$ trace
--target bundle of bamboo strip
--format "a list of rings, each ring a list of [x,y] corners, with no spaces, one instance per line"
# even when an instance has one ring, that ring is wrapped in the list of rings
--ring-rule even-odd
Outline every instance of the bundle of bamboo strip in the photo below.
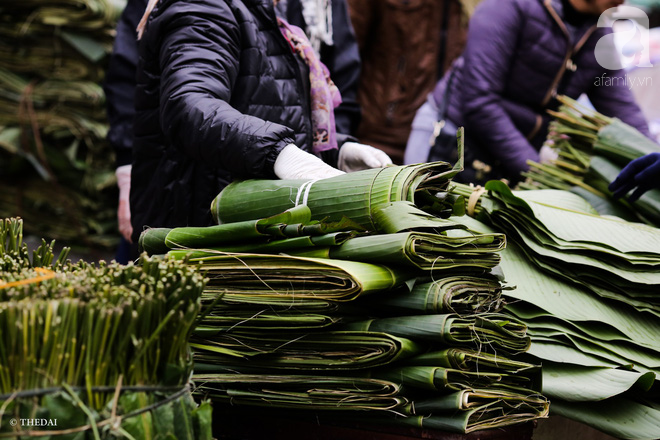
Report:
[[[168,437],[210,439],[210,407],[207,402],[198,407],[193,401],[189,386],[192,362],[188,341],[200,308],[200,296],[206,280],[193,269],[178,261],[144,257],[140,266],[101,263],[97,266],[81,262],[74,264],[66,260],[67,249],[55,260],[52,244],[43,243],[31,254],[22,240],[23,224],[20,219],[4,219],[0,226],[0,419],[58,419],[53,426],[0,423],[0,437],[45,436],[53,437],[90,434],[97,438],[114,438],[118,436],[147,439]]]
[[[191,343],[194,350],[195,380],[201,394],[224,403],[329,412],[331,418],[351,418],[354,411],[381,414],[377,417],[404,424],[419,423],[420,415],[447,421],[443,428],[461,432],[504,426],[546,416],[549,402],[537,392],[540,372],[536,365],[509,359],[507,353],[525,352],[530,342],[524,326],[516,319],[497,313],[502,305],[500,284],[492,271],[506,242],[502,234],[477,234],[460,223],[442,219],[461,207],[462,199],[445,192],[456,169],[440,163],[426,165],[369,170],[318,181],[248,181],[232,184],[215,199],[212,209],[221,223],[213,227],[144,231],[140,241],[144,249],[182,259],[204,271],[209,280],[203,294],[203,309]],[[405,423],[394,417],[394,413],[404,415]],[[346,190],[350,195],[348,204],[344,204]]]
[[[6,195],[0,199],[0,217],[19,216],[30,220],[25,225],[29,233],[92,248],[107,248],[115,245],[118,240],[116,230],[116,192],[114,170],[114,153],[106,141],[107,126],[104,95],[101,86],[106,58],[111,51],[115,25],[126,0],[74,0],[70,1],[30,0],[4,3],[0,17],[0,176],[0,192]],[[59,196],[51,198],[34,195],[50,189]],[[46,218],[58,218],[58,224],[42,221]],[[67,215],[52,215],[59,211],[66,211]]]
[[[615,118],[609,118],[564,96],[557,97],[562,104],[557,112],[549,111],[553,118],[546,143],[558,152],[559,158],[550,164],[530,162],[530,171],[523,173],[527,180],[519,184],[519,189],[552,189],[571,190],[588,199],[600,214],[613,214],[632,221],[640,221],[656,226],[660,226],[660,190],[650,190],[632,204],[625,200],[614,200],[607,187],[630,161],[649,153],[660,151],[660,146],[632,127]]]

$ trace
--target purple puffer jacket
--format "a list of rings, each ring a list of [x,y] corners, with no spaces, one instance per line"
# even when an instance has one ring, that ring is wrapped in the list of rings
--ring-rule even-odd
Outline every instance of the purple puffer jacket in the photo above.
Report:
[[[609,71],[597,63],[594,51],[596,44],[611,28],[596,28],[596,15],[573,34],[577,36],[574,42],[563,21],[562,0],[483,0],[471,19],[467,45],[463,54],[454,65],[455,74],[450,87],[448,118],[458,126],[464,126],[466,135],[466,164],[469,168],[475,158],[491,166],[495,172],[483,179],[505,177],[517,182],[520,172],[527,169],[526,160],[539,160],[538,151],[546,136],[549,118],[545,110],[557,108],[556,93],[576,98],[585,93],[598,111],[606,115],[617,117],[649,136],[648,126],[630,91],[623,81],[604,81],[602,77],[624,77],[624,71]],[[437,102],[441,102],[448,73],[433,91]],[[602,83],[614,83],[606,87]]]

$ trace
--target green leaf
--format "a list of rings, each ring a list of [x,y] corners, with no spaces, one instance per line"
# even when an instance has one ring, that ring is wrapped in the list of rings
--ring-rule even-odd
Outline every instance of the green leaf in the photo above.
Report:
[[[551,414],[557,414],[586,424],[621,439],[640,440],[654,440],[660,438],[660,410],[648,406],[623,397],[615,397],[603,401],[595,402],[570,402],[554,399],[551,406]]]
[[[650,372],[643,373],[604,367],[588,367],[580,365],[543,362],[543,394],[547,396],[552,400],[556,398],[566,401],[577,401],[581,402],[602,400],[622,394],[634,387],[640,391],[645,392],[649,390],[656,378],[655,374]]]

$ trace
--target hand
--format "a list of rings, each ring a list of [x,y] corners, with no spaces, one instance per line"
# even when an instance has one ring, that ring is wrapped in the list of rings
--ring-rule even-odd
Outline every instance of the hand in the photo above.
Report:
[[[294,144],[289,144],[281,151],[276,160],[274,166],[274,171],[277,177],[281,179],[305,179],[310,180],[334,177],[345,173],[330,166],[314,155],[306,152],[300,149]]]
[[[660,153],[656,152],[643,156],[632,161],[624,168],[613,182],[609,186],[609,190],[613,192],[613,198],[619,198],[625,195],[633,188],[637,188],[628,199],[631,203],[637,200],[647,191],[653,188],[660,188]]]
[[[343,171],[350,172],[358,171],[373,168],[379,168],[384,167],[393,163],[389,156],[381,150],[368,145],[351,142],[345,142],[339,150],[338,164],[338,168]]]
[[[115,173],[117,178],[117,182],[119,189],[119,202],[117,214],[120,234],[128,241],[132,242],[131,237],[133,230],[131,222],[130,207],[129,197],[130,193],[131,173],[132,165],[125,165],[117,168]]]
[[[559,156],[557,151],[553,148],[547,145],[543,145],[539,152],[540,162],[543,164],[550,164],[557,160]]]

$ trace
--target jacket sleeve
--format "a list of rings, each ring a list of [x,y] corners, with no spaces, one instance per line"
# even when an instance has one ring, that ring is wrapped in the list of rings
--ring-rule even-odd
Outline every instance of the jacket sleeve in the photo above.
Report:
[[[538,153],[525,137],[517,128],[503,106],[503,94],[510,65],[514,62],[517,41],[524,17],[524,12],[519,9],[515,1],[509,0],[484,0],[477,9],[471,19],[464,57],[463,78],[458,87],[464,100],[464,112],[465,130],[489,151],[493,157],[498,158],[509,175],[517,175],[528,168],[526,160],[539,160]]]
[[[361,65],[359,51],[353,28],[351,24],[348,8],[345,0],[333,0],[332,7],[333,46],[323,45],[321,49],[321,61],[327,66],[330,71],[332,79],[340,91],[343,102],[335,110],[335,117],[337,132],[348,135],[354,135],[360,122],[360,107],[357,101],[357,90],[359,81]]]
[[[103,86],[106,97],[106,104],[109,127],[107,139],[115,151],[117,166],[130,164],[133,144],[133,120],[135,115],[134,100],[136,81],[136,71],[138,59],[136,28],[146,8],[147,0],[129,0],[119,19],[116,29],[116,35]]]
[[[633,95],[625,81],[618,80],[628,78],[624,70],[619,71],[613,71],[605,73],[601,78],[597,78],[603,83],[592,85],[587,95],[596,110],[604,115],[618,118],[622,121],[632,126],[648,137],[652,138],[647,122],[635,100]]]
[[[287,144],[294,142],[294,132],[290,128],[242,113],[230,105],[233,90],[239,71],[239,63],[243,56],[241,37],[236,19],[227,3],[210,0],[170,1],[159,20],[156,36],[159,40],[161,71],[160,105],[162,130],[167,138],[195,159],[231,172],[234,177],[241,178],[257,177],[276,178],[273,169],[276,157]]]

